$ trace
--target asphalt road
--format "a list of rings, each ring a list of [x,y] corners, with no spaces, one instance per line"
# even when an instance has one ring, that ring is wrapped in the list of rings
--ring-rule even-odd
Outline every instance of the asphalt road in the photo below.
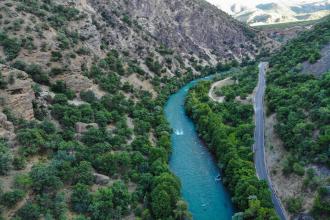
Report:
[[[265,159],[265,151],[264,147],[265,143],[264,138],[264,95],[266,87],[265,73],[268,66],[268,62],[261,62],[259,65],[259,79],[255,98],[254,102],[255,116],[255,132],[254,137],[255,141],[254,148],[254,158],[257,175],[259,179],[266,180],[269,186],[272,193],[272,201],[274,205],[276,211],[281,220],[286,220],[283,208],[280,200],[276,195],[272,186],[271,180],[270,180],[266,166]]]

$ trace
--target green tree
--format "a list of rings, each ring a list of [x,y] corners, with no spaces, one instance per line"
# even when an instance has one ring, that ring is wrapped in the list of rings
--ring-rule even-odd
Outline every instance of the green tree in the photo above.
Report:
[[[40,214],[40,209],[38,205],[35,204],[28,201],[26,204],[17,211],[17,216],[21,218],[21,219],[28,220],[34,220],[39,219],[41,212]]]
[[[290,213],[295,214],[301,211],[302,207],[302,202],[303,202],[302,198],[298,197],[297,198],[293,197],[292,197],[288,199],[287,198],[286,204],[287,208]]]
[[[92,203],[90,207],[92,220],[93,219],[98,220],[104,220],[113,219],[114,213],[113,194],[112,189],[110,188],[102,188],[97,191],[93,197]]]
[[[25,192],[21,190],[12,190],[14,191],[7,192],[2,195],[1,196],[1,204],[9,208],[11,208],[17,204],[17,202],[23,199],[25,195]]]
[[[81,213],[87,213],[92,200],[92,197],[89,191],[89,187],[86,185],[79,183],[73,187],[73,191],[71,197],[71,203],[72,209],[76,212]]]
[[[127,187],[122,181],[118,181],[114,183],[112,187],[113,197],[113,204],[115,208],[119,207],[120,213],[121,215],[129,213],[128,212],[128,207],[130,203],[130,195],[128,191]]]
[[[158,219],[165,219],[170,216],[171,216],[172,212],[171,201],[171,199],[168,193],[164,190],[159,187],[158,187],[154,189],[151,194],[151,205],[153,212],[153,213],[157,220]]]
[[[74,182],[77,183],[81,183],[87,185],[89,185],[93,184],[94,180],[93,172],[91,163],[86,161],[81,161],[78,166],[74,169],[75,176],[74,177]]]
[[[57,190],[63,185],[59,177],[56,176],[56,171],[53,166],[51,166],[44,164],[38,164],[33,166],[30,175],[32,182],[32,189],[39,193],[42,192],[53,192]]]
[[[0,141],[0,175],[5,175],[10,171],[12,163],[13,157],[10,151],[9,150],[8,146],[5,141],[1,140]]]
[[[175,218],[181,220],[188,219],[192,219],[192,215],[191,214],[188,210],[188,206],[186,202],[182,200],[178,200],[177,204],[176,205],[176,209],[173,211],[174,213]]]

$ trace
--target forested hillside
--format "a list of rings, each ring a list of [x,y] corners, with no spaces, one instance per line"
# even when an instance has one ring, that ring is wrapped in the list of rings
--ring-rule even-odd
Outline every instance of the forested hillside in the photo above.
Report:
[[[218,162],[218,166],[222,171],[224,176],[222,180],[230,192],[234,203],[238,211],[234,216],[238,219],[277,219],[271,199],[271,194],[265,181],[258,180],[253,161],[253,155],[252,146],[254,142],[253,137],[254,128],[252,103],[245,103],[246,96],[252,93],[257,84],[258,71],[256,66],[250,66],[239,70],[235,73],[231,73],[224,77],[230,77],[235,81],[235,85],[227,85],[220,89],[219,93],[225,97],[224,101],[219,103],[211,101],[208,96],[211,82],[209,81],[199,83],[196,87],[191,90],[186,102],[186,109],[188,113],[197,125],[197,128],[201,136],[206,142],[208,147],[214,154]]]
[[[287,203],[287,207],[290,212],[294,214],[304,211],[311,211],[313,215],[316,219],[328,219],[330,216],[330,208],[329,188],[330,180],[329,175],[322,175],[318,174],[321,169],[329,170],[330,166],[330,98],[330,72],[325,73],[318,77],[308,73],[302,74],[303,68],[302,63],[306,62],[312,64],[317,62],[322,56],[321,49],[330,43],[330,18],[327,18],[321,23],[315,26],[313,30],[302,33],[298,38],[291,41],[272,57],[270,62],[271,68],[267,77],[267,82],[266,101],[268,109],[267,115],[276,114],[277,123],[275,126],[275,131],[283,142],[283,146],[290,153],[280,162],[282,168],[276,172],[282,172],[284,176],[288,176],[297,175],[304,179],[304,186],[296,196],[288,199]],[[302,207],[306,199],[300,195],[307,191],[313,192],[318,191],[312,210],[303,210]]]

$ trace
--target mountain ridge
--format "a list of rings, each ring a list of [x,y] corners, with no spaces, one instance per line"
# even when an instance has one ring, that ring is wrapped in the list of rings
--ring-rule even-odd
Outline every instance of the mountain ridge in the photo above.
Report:
[[[209,0],[212,2],[218,7],[242,22],[245,22],[253,26],[258,25],[281,23],[293,22],[319,19],[329,14],[330,12],[330,0],[315,0],[297,1],[293,0],[287,1],[280,1],[264,0],[256,1],[252,3],[248,3],[239,0],[228,2],[223,1],[221,2],[214,0]]]

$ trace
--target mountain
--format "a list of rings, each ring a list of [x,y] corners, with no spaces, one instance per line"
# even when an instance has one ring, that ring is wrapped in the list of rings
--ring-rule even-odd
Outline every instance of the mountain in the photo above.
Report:
[[[0,219],[139,219],[175,219],[174,214],[184,215],[188,213],[186,204],[180,200],[180,183],[168,168],[168,159],[171,151],[170,130],[163,113],[163,107],[169,95],[185,83],[199,76],[214,73],[214,64],[226,63],[225,67],[238,66],[237,60],[247,62],[266,50],[271,50],[275,44],[263,34],[234,19],[214,6],[202,0],[6,0],[0,2],[0,181]]]
[[[248,3],[245,1],[238,0],[234,1],[225,1],[209,0],[215,4],[221,9],[225,11],[232,16],[240,21],[245,22],[251,25],[259,25],[281,23],[302,21],[319,19],[329,14],[330,12],[330,0],[305,0],[301,1],[295,0],[283,1],[261,0]]]

